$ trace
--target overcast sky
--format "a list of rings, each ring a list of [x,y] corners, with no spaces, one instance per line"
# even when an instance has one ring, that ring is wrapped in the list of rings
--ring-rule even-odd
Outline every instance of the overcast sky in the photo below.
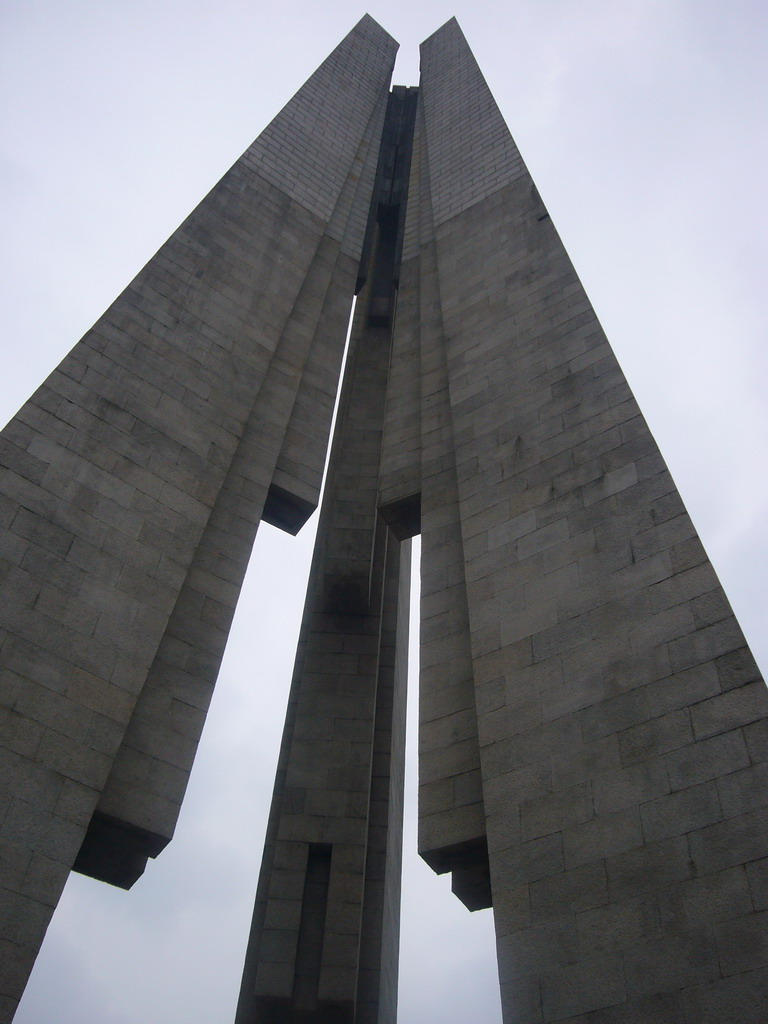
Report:
[[[418,43],[454,14],[458,17],[652,428],[759,661],[768,662],[764,623],[768,597],[766,524],[768,520],[765,273],[768,243],[766,126],[768,9],[763,0],[529,0],[390,3],[368,6],[368,12],[402,43],[394,82],[418,84]],[[246,0],[5,0],[0,15],[0,187],[3,193],[2,290],[5,333],[0,413],[8,419],[364,12],[357,4]],[[233,1018],[315,523],[294,540],[263,526],[175,839],[129,893],[73,875],[48,935],[16,1023],[34,1024],[225,1024]],[[400,1024],[498,1024],[490,911],[470,916],[416,856],[412,813],[406,834]]]

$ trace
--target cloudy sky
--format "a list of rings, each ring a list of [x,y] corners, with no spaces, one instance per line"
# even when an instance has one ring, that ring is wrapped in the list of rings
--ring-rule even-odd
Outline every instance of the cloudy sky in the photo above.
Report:
[[[767,664],[768,520],[765,269],[768,244],[766,123],[768,10],[763,0],[484,0],[390,2],[367,10],[402,43],[394,82],[418,83],[418,43],[454,14],[458,17],[640,402],[761,664]],[[9,417],[365,11],[351,2],[208,0],[5,0],[0,15],[0,187],[3,193],[2,291],[5,333],[0,414]],[[74,875],[52,925],[16,1022],[22,1024],[226,1024],[233,1016],[312,541],[312,523],[297,540],[263,527],[175,839],[129,894]],[[490,911],[470,916],[414,854],[413,799],[406,838],[400,1024],[499,1022]]]

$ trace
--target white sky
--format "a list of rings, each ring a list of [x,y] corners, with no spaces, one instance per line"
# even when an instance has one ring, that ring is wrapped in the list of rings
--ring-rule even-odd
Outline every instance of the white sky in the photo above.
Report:
[[[768,435],[765,273],[768,243],[766,122],[768,9],[763,0],[541,0],[404,3],[394,0],[367,10],[402,43],[394,82],[418,84],[418,43],[456,13],[636,393],[759,661],[768,662],[766,635],[768,482],[764,471]],[[199,0],[6,0],[0,13],[0,181],[4,202],[1,286],[6,332],[0,420],[12,414],[365,11],[350,2]],[[16,1023],[38,1024],[225,1024],[233,1018],[311,544],[308,526],[296,540],[263,526],[175,839],[129,894],[74,875],[55,917]],[[489,912],[470,916],[416,857],[412,819],[407,833],[400,1024],[499,1022]]]

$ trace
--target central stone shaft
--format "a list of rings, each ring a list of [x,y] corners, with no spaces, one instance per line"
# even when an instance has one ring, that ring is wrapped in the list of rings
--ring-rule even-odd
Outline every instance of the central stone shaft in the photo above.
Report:
[[[377,512],[382,436],[417,91],[396,86],[389,98],[358,284],[359,290],[304,615],[237,1019],[238,1024],[308,1022],[371,1024],[395,1020],[400,890],[410,544],[398,542]]]

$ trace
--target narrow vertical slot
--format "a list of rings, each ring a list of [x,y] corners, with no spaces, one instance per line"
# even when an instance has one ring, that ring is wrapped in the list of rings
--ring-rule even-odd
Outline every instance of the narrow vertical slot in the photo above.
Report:
[[[323,939],[330,877],[332,846],[328,844],[309,844],[296,957],[293,997],[293,1008],[297,1011],[313,1011],[317,1010],[323,947]]]

